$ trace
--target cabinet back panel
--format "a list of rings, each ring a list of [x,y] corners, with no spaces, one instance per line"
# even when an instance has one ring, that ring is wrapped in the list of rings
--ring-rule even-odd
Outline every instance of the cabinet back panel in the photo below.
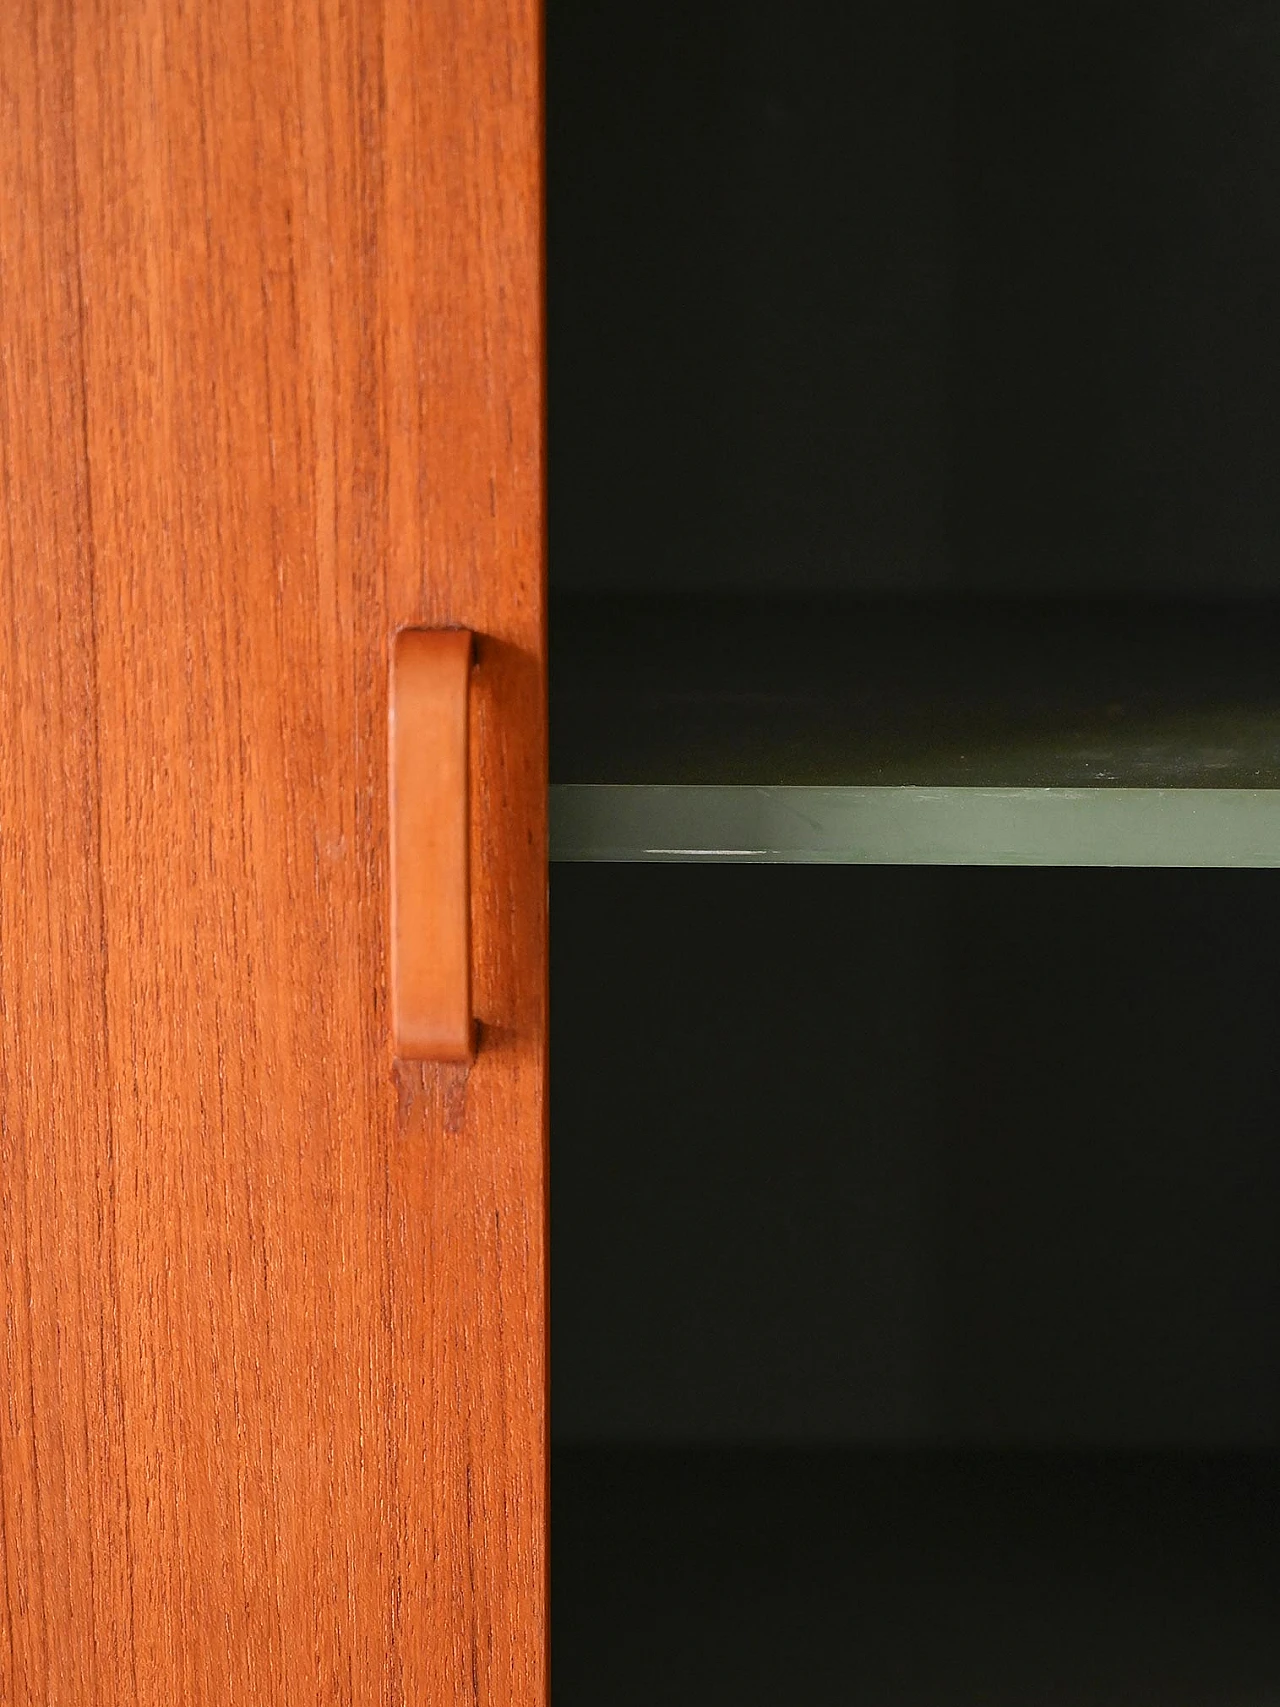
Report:
[[[1280,476],[1277,472],[1280,257],[1280,20],[1266,0],[860,0],[658,0],[643,9],[554,0],[548,6],[552,575],[564,588],[759,587],[1257,590],[1279,583]]]
[[[1272,1443],[1280,1432],[1280,1368],[1274,1355],[1280,1264],[1274,1231],[1280,1192],[1277,941],[1280,893],[1265,873],[646,867],[556,867],[553,880],[553,1424],[560,1438],[1227,1447]]]

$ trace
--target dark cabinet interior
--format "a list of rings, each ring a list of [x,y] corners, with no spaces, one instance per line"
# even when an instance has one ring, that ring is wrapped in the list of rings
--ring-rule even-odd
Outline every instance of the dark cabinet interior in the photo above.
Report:
[[[814,589],[1210,592],[1275,589],[1280,477],[1272,450],[1280,425],[1275,270],[1280,251],[1280,21],[1270,0],[793,0],[658,0],[642,9],[548,0],[550,374],[553,584],[562,589]]]
[[[558,1707],[651,1702],[1246,1704],[1280,1697],[1280,1067],[1280,549],[1280,200],[1280,9],[1244,3],[666,4],[640,9],[548,0],[552,765],[552,1049],[553,1691]]]

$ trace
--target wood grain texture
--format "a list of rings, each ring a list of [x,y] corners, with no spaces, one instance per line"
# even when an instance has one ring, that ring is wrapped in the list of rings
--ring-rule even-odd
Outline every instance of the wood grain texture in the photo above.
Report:
[[[7,1703],[541,1703],[545,1697],[545,783],[541,45],[536,0],[15,0],[0,10],[0,1163],[0,1534],[6,1602],[0,1625],[0,1698]],[[473,1067],[393,1066],[388,1007],[386,693],[388,637],[401,624],[471,627],[479,637],[472,700],[474,1002],[485,1041]]]

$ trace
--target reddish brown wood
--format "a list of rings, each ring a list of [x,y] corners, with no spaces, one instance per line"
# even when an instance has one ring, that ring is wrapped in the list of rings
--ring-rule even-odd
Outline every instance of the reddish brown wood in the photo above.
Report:
[[[0,9],[0,1359],[1,1700],[18,1704],[541,1703],[545,1696],[545,824],[541,66],[537,0],[15,0]],[[388,638],[402,624],[474,629],[472,819],[474,1003],[486,1043],[471,1067],[392,1063],[388,1002]]]
[[[470,967],[470,912],[468,767],[469,685],[472,663],[472,635],[466,630],[402,629],[393,642],[389,716],[389,760],[392,1032],[395,1054],[403,1060],[467,1062],[473,1055]]]

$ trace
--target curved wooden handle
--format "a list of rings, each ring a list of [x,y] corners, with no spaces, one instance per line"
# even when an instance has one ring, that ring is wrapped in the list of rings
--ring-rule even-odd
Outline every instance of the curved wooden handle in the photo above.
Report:
[[[394,636],[390,702],[391,905],[391,1004],[395,1054],[404,1059],[466,1062],[475,1053],[471,1003],[470,940],[468,720],[473,635],[465,630],[404,629]]]

